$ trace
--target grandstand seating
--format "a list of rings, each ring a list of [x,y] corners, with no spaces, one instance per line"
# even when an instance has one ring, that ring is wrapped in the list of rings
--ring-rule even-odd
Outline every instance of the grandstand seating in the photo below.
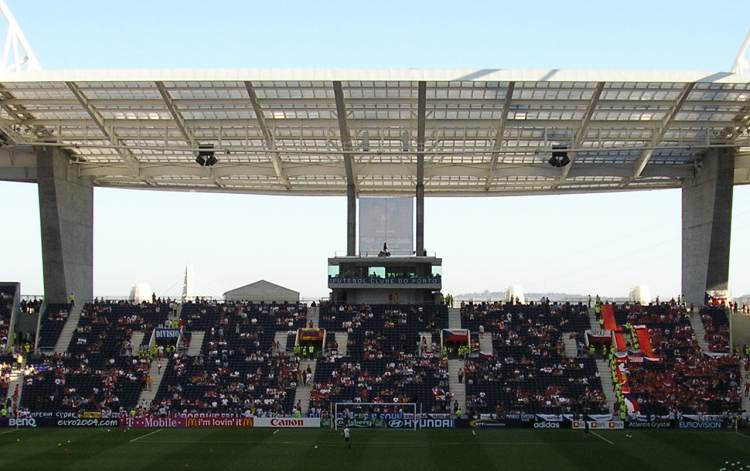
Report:
[[[138,349],[129,344],[133,330],[149,331],[166,320],[169,310],[167,304],[132,304],[124,302],[114,303],[100,302],[85,305],[78,325],[66,353],[47,356],[33,366],[26,379],[21,404],[33,410],[62,410],[67,411],[128,409],[135,406],[145,382],[150,363],[148,358],[138,357]]]
[[[35,410],[83,411],[88,410],[116,411],[135,407],[147,381],[151,358],[138,352],[149,344],[152,330],[168,323],[180,324],[183,340],[198,330],[204,333],[198,356],[188,356],[184,350],[169,354],[162,379],[150,408],[158,413],[211,412],[268,415],[290,415],[294,409],[296,387],[300,379],[300,359],[293,351],[296,330],[307,325],[307,308],[301,304],[266,304],[199,302],[183,304],[179,321],[169,319],[169,304],[94,303],[84,306],[78,326],[66,353],[46,356],[27,367],[22,406]],[[470,303],[461,307],[461,327],[491,335],[492,353],[480,353],[477,345],[465,361],[466,409],[473,413],[608,413],[607,406],[595,363],[580,347],[578,356],[566,358],[563,338],[569,336],[581,341],[590,325],[587,306],[547,303],[526,305]],[[348,305],[325,303],[319,307],[319,326],[327,330],[327,345],[332,348],[337,331],[347,338],[346,355],[330,349],[318,358],[310,392],[310,415],[325,415],[334,402],[419,403],[425,412],[449,412],[452,405],[447,359],[436,346],[424,346],[421,333],[428,333],[437,344],[441,330],[449,327],[447,306]],[[733,355],[706,356],[698,346],[685,308],[665,303],[651,306],[619,305],[609,309],[631,354],[638,340],[651,346],[650,359],[627,362],[628,397],[643,413],[718,413],[739,408],[739,360]],[[69,305],[55,305],[45,315],[50,332],[53,321],[64,323]],[[714,324],[713,335],[719,335],[727,315],[706,310]],[[133,331],[145,332],[142,345],[129,345]],[[5,384],[5,369],[0,367],[0,394]],[[635,336],[626,326],[645,325]]]
[[[448,327],[446,307],[433,305],[415,306],[382,305],[352,306],[334,304],[323,304],[320,309],[320,326],[331,332],[346,331],[348,335],[347,356],[330,355],[318,361],[311,398],[311,411],[328,411],[333,402],[421,402],[424,411],[447,411],[450,406],[447,362],[438,355],[423,355],[420,351],[420,332],[431,332],[434,340],[439,337],[439,329]]]
[[[476,357],[466,361],[466,378],[467,408],[476,412],[505,414],[513,412],[540,413],[606,413],[605,398],[594,360],[589,358],[563,358],[562,334],[572,334],[581,338],[589,325],[586,307],[581,305],[535,304],[524,305],[496,304],[491,305],[482,303],[462,305],[462,325],[492,333],[494,354],[492,358]]]
[[[733,355],[724,355],[717,357],[708,356],[700,349],[690,322],[689,316],[684,307],[671,303],[644,305],[621,305],[616,307],[616,314],[620,325],[646,325],[649,337],[656,360],[641,359],[636,356],[627,361],[627,375],[630,392],[628,398],[641,413],[662,415],[677,411],[684,413],[717,413],[738,410],[740,404],[739,389],[740,381],[739,358]]]
[[[0,357],[6,351],[9,340],[10,333],[9,330],[15,293],[16,289],[15,285],[4,285],[0,287]]]
[[[307,319],[306,305],[236,303],[223,304],[211,303],[188,303],[183,305],[181,318],[187,331],[206,331],[200,355],[195,357],[181,356],[171,359],[154,401],[155,407],[164,412],[226,412],[243,413],[251,411],[259,415],[291,413],[299,372],[299,359],[288,351],[274,352],[273,341],[276,331],[289,331],[304,327]]]
[[[700,312],[706,334],[705,337],[711,351],[718,353],[728,353],[731,351],[729,334],[729,321],[726,308],[722,307],[705,307]]]
[[[54,349],[70,313],[72,306],[69,304],[49,304],[42,315],[38,346],[43,350],[50,350]]]

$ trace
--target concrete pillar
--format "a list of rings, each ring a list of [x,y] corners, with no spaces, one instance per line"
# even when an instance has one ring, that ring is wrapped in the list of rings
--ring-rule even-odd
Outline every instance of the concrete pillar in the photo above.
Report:
[[[416,188],[416,255],[420,256],[424,255],[424,184],[418,184]]]
[[[356,256],[356,203],[357,199],[355,186],[352,184],[348,184],[347,189],[347,256]]]
[[[735,150],[731,148],[710,149],[702,160],[702,166],[697,171],[695,176],[684,181],[682,188],[682,292],[687,302],[699,305],[703,304],[705,291],[727,291],[728,285],[731,229]]]
[[[45,298],[48,303],[59,303],[66,302],[69,294],[73,294],[77,302],[84,302],[93,298],[93,187],[91,181],[79,178],[74,167],[69,164],[69,156],[65,151],[51,147],[42,147],[37,150],[37,165],[40,214]]]

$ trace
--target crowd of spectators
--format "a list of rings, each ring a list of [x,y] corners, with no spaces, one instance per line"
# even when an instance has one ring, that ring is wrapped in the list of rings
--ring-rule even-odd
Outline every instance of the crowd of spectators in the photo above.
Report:
[[[702,352],[690,322],[690,318],[685,306],[674,301],[655,303],[645,306],[630,304],[615,306],[618,323],[626,325],[646,325],[650,342],[656,359],[645,359],[639,355],[629,355],[625,370],[630,391],[629,398],[635,402],[640,413],[645,414],[665,415],[676,412],[685,413],[717,414],[739,410],[740,404],[740,361],[738,355],[720,354],[709,354]],[[631,351],[635,349],[635,340],[631,339]]]
[[[182,315],[183,334],[188,336],[202,330],[205,336],[197,356],[189,356],[184,352],[178,353],[171,359],[155,399],[151,405],[143,405],[158,413],[207,412],[249,414],[262,416],[291,415],[295,390],[302,376],[299,366],[299,358],[287,349],[287,344],[281,345],[274,341],[275,332],[291,333],[305,326],[307,319],[307,307],[302,304],[259,304],[243,302],[200,302],[183,304]]]
[[[329,357],[327,361],[319,363],[311,398],[310,415],[314,416],[318,414],[328,412],[333,402],[365,402],[389,404],[400,403],[422,403],[425,412],[449,412],[453,396],[449,391],[449,384],[447,360],[439,358],[426,358],[413,354],[403,354],[399,353],[384,361],[357,361],[350,358]]]
[[[111,413],[129,409],[135,405],[139,394],[145,384],[150,363],[148,359],[135,357],[121,358],[112,357],[99,364],[95,364],[87,353],[74,354],[66,353],[44,356],[38,360],[27,363],[24,373],[24,391],[20,401],[25,408],[35,411],[61,411],[81,413],[87,411],[94,411]]]
[[[701,310],[701,317],[705,331],[705,339],[711,352],[722,353],[728,353],[731,351],[729,330],[729,321],[727,311],[722,307],[715,307],[711,308],[707,307]]]
[[[493,358],[479,357],[470,358],[466,361],[465,374],[468,412],[472,415],[483,413],[505,414],[521,412],[530,413],[591,413],[606,412],[606,402],[600,379],[593,360],[585,357],[565,358],[563,335],[572,335],[580,340],[590,323],[586,306],[545,302],[539,303],[494,303],[464,304],[461,309],[462,325],[492,334]]]
[[[0,286],[0,358],[6,353],[10,344],[10,324],[13,306],[15,298],[15,286]]]

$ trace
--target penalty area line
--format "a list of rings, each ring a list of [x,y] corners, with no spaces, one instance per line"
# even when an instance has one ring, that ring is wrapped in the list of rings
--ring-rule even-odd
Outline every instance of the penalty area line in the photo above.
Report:
[[[18,431],[18,429],[14,429],[9,431],[0,432],[0,435],[3,435],[16,432]]]
[[[160,429],[153,431],[137,437],[128,441],[131,443],[135,442],[141,439],[155,434],[164,430],[165,429]]]
[[[611,445],[614,445],[614,442],[613,442],[594,431],[591,431],[590,433],[605,442]]]

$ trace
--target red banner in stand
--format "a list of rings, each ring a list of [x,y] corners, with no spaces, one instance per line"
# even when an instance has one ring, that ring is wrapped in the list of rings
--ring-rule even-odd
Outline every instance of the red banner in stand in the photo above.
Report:
[[[605,329],[614,331],[618,328],[616,320],[614,313],[614,306],[610,304],[603,304],[602,307],[602,314],[604,322],[604,327]]]
[[[642,325],[634,326],[634,330],[638,339],[640,349],[643,354],[648,358],[652,360],[656,358],[656,356],[653,350],[648,331],[646,327]]]
[[[615,332],[614,334],[616,347],[618,352],[625,352],[627,347],[626,346],[626,340],[624,334],[620,332]]]

